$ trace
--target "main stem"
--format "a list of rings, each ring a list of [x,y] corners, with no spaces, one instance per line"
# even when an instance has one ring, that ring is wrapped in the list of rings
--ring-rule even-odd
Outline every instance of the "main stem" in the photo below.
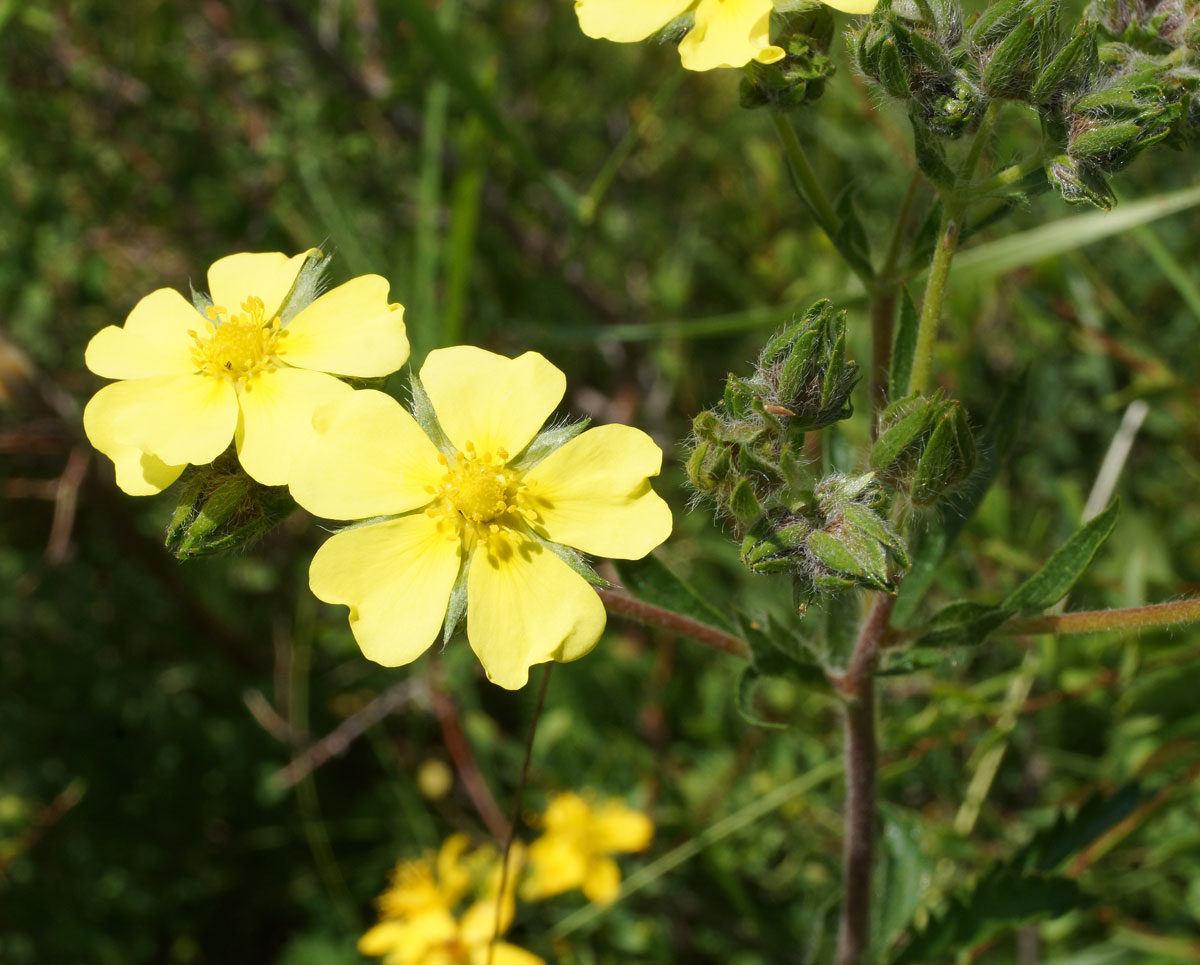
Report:
[[[869,946],[870,903],[876,817],[876,779],[878,755],[875,714],[874,675],[896,597],[882,593],[876,596],[868,616],[861,628],[847,670],[841,680],[841,689],[846,699],[845,759],[846,787],[844,827],[844,888],[838,939],[837,965],[863,965]]]

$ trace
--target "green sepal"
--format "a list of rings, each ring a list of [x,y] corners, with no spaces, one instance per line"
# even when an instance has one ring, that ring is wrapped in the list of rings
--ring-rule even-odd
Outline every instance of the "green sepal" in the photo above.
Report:
[[[465,556],[462,561],[449,597],[448,605],[443,627],[443,645],[449,644],[462,622],[466,614],[468,602],[467,588],[470,563],[470,556]]]
[[[586,417],[576,422],[548,429],[540,433],[511,463],[512,467],[521,470],[529,469],[588,428],[591,420]]]
[[[755,522],[762,514],[762,509],[754,490],[753,486],[748,478],[741,477],[735,485],[729,499],[729,508],[737,522],[743,526],[748,526]]]
[[[279,314],[281,323],[285,325],[318,297],[323,287],[325,272],[332,258],[332,254],[327,254],[318,249],[305,260],[287,296],[282,303]]]
[[[1096,26],[1093,22],[1082,23],[1076,33],[1039,71],[1030,92],[1030,100],[1036,104],[1045,104],[1060,97],[1083,80],[1096,58]]]
[[[982,87],[987,95],[994,98],[1012,98],[1021,96],[1028,90],[1031,72],[1036,60],[1038,21],[1033,16],[1026,16],[1017,22],[994,50],[982,74]]]
[[[1075,204],[1088,203],[1103,210],[1111,210],[1116,202],[1115,195],[1102,174],[1092,167],[1082,164],[1078,165],[1064,153],[1048,160],[1046,166],[1046,175],[1049,180],[1059,191],[1066,202]]]
[[[963,408],[957,401],[949,401],[935,417],[935,424],[919,460],[911,485],[910,498],[915,506],[932,506],[964,483],[975,469],[977,453],[973,436]]]
[[[895,586],[888,576],[886,550],[876,541],[847,528],[835,536],[826,531],[819,530],[811,534],[807,543],[808,551],[832,571],[835,579],[849,578],[856,584],[875,589],[891,591]]]
[[[431,401],[417,373],[410,370],[409,377],[412,401],[412,413],[418,424],[437,448],[445,455],[451,456],[457,451],[441,427]]]
[[[541,545],[559,559],[591,585],[603,588],[608,588],[613,585],[601,576],[587,563],[582,554],[571,548],[548,540],[535,531],[531,531],[533,538]]]

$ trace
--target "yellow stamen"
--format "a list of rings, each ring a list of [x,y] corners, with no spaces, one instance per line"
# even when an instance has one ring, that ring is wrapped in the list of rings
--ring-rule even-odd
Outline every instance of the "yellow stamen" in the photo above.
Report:
[[[279,365],[276,353],[278,340],[286,335],[277,316],[268,323],[264,317],[264,302],[252,295],[241,304],[242,313],[232,313],[222,306],[210,306],[205,310],[209,320],[202,334],[189,329],[188,334],[193,338],[192,357],[200,373],[246,385],[263,372],[272,370]]]

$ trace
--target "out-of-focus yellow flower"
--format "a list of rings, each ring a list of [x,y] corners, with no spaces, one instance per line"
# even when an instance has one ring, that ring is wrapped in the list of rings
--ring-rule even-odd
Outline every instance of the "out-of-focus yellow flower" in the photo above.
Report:
[[[693,23],[679,45],[682,64],[687,69],[700,72],[720,67],[739,68],[754,60],[768,65],[785,57],[785,50],[770,43],[769,22],[774,5],[772,0],[576,0],[575,9],[583,32],[590,37],[621,42],[641,41],[688,12],[693,14]],[[879,0],[828,0],[829,7],[849,13],[862,14],[871,12]]]
[[[540,957],[513,945],[497,940],[489,953],[493,937],[504,934],[510,926],[515,914],[514,886],[525,854],[519,844],[510,851],[503,900],[499,900],[501,868],[498,856],[490,848],[478,849],[464,859],[465,837],[457,834],[446,841],[439,854],[437,880],[432,890],[425,884],[401,888],[403,916],[389,917],[389,911],[399,907],[387,898],[397,892],[397,880],[380,899],[381,921],[362,936],[357,946],[362,955],[383,956],[385,965],[486,965],[490,958],[492,965],[546,965]],[[483,895],[457,918],[454,908],[472,886]],[[433,879],[433,858],[427,857],[416,862],[402,862],[397,869],[423,864],[422,876]],[[441,867],[444,861],[452,871],[449,877]],[[452,879],[453,887],[446,889],[442,883]]]
[[[428,854],[418,859],[401,861],[392,870],[390,887],[378,899],[381,918],[388,919],[415,918],[429,911],[453,909],[471,885],[472,876],[469,864],[463,860],[468,844],[467,835],[457,834],[446,839],[436,856]]]
[[[522,893],[526,899],[535,901],[579,887],[589,900],[599,903],[612,902],[620,889],[620,870],[610,854],[642,851],[648,847],[653,835],[653,825],[649,817],[613,799],[596,805],[589,798],[567,791],[552,798],[543,818],[545,833],[530,845],[528,852],[530,871]]]
[[[187,464],[209,464],[234,441],[243,469],[262,485],[285,485],[293,456],[310,435],[313,409],[352,390],[333,375],[368,377],[388,375],[402,365],[409,353],[401,305],[388,303],[388,281],[377,275],[360,276],[314,299],[323,256],[316,249],[291,257],[278,252],[237,254],[220,259],[208,269],[211,303],[203,314],[175,290],[159,288],[138,302],[122,327],[108,326],[91,339],[84,357],[89,370],[118,381],[101,389],[84,408],[84,428],[93,445],[115,462],[117,485],[132,496],[161,492],[177,478]]]
[[[525,685],[532,664],[578,659],[594,646],[605,626],[605,611],[595,591],[549,544],[561,544],[600,556],[639,559],[669,536],[672,523],[669,507],[649,486],[661,465],[662,451],[643,431],[619,424],[585,430],[542,458],[525,452],[565,393],[563,373],[536,352],[510,359],[471,346],[432,351],[419,374],[445,438],[441,452],[409,413],[387,394],[361,390],[320,408],[314,415],[315,436],[293,466],[290,484],[295,501],[317,515],[337,519],[391,518],[334,534],[318,551],[309,570],[313,593],[325,602],[348,605],[351,628],[366,657],[390,667],[410,663],[428,648],[442,628],[454,586],[466,589],[467,638],[492,681],[511,690]]]

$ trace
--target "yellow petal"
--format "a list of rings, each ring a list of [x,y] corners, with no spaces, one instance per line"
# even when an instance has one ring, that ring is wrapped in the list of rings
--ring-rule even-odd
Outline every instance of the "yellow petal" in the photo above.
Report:
[[[609,801],[597,806],[593,812],[589,837],[596,852],[635,852],[647,849],[653,837],[654,826],[647,815],[627,807],[619,801]]]
[[[786,55],[783,49],[769,44],[769,20],[773,0],[701,0],[696,9],[694,26],[684,38],[679,47],[683,66],[689,70],[702,71],[720,67],[742,67],[752,59],[764,63],[773,63]]]
[[[526,474],[527,491],[540,517],[534,527],[549,540],[571,546],[595,555],[625,559],[639,559],[666,540],[673,526],[669,506],[651,489],[649,478],[659,473],[663,453],[646,433],[625,425],[607,425],[587,430],[550,454]]]
[[[442,625],[452,587],[459,568],[459,543],[438,531],[436,521],[420,513],[357,528],[334,535],[317,551],[310,568],[310,585],[314,594],[325,602],[350,606],[350,627],[365,656],[385,666],[399,666],[413,661],[430,646]]]
[[[169,466],[157,458],[130,447],[119,446],[104,453],[114,462],[116,483],[121,490],[132,496],[153,495],[161,492],[173,483],[186,467],[185,465]]]
[[[461,940],[468,946],[479,945],[486,947],[494,935],[503,934],[511,924],[515,913],[515,901],[510,895],[499,909],[495,897],[475,902],[463,913],[459,927]],[[501,914],[497,929],[497,914],[498,909]]]
[[[233,313],[241,312],[242,303],[252,296],[260,298],[264,305],[264,320],[270,320],[278,313],[306,260],[316,249],[290,257],[279,252],[234,254],[220,259],[209,268],[208,275],[209,293],[215,305]]]
[[[293,464],[289,483],[293,497],[302,507],[319,516],[335,519],[359,519],[402,513],[430,503],[431,497],[424,486],[437,486],[446,469],[437,463],[438,451],[408,412],[390,396],[374,390],[358,390],[317,409],[313,416],[313,437]]]
[[[531,441],[563,397],[566,385],[563,373],[538,353],[528,352],[513,360],[472,346],[456,346],[431,352],[421,369],[420,376],[447,437],[461,451],[470,440],[481,454],[504,448],[513,458]]]
[[[198,375],[176,375],[117,382],[101,389],[87,405],[84,417],[85,431],[99,450],[108,452],[113,445],[127,446],[155,456],[168,466],[209,463],[226,449],[232,439],[238,418],[237,395],[231,383]]]
[[[579,836],[547,834],[533,842],[529,848],[529,869],[522,896],[528,900],[537,900],[559,894],[581,886],[585,878],[588,866],[588,855],[579,845]]]
[[[836,10],[852,14],[868,14],[872,12],[878,4],[878,0],[825,0],[826,4]]]
[[[293,461],[314,436],[312,421],[315,408],[354,392],[349,386],[332,376],[321,373],[284,367],[263,373],[246,384],[239,393],[240,415],[236,437],[239,460],[248,474],[263,485],[278,486],[287,484]]]
[[[555,794],[549,803],[542,819],[544,825],[549,832],[574,833],[582,831],[590,819],[592,807],[580,794],[568,791]]]
[[[575,9],[582,31],[586,36],[621,42],[630,42],[642,40],[669,23],[690,7],[693,0],[576,0]]]
[[[389,375],[399,369],[408,357],[409,345],[403,320],[403,306],[388,303],[388,281],[377,275],[368,275],[356,278],[322,295],[289,321],[279,342],[279,354],[288,364],[308,369],[356,377],[373,377]]]
[[[593,857],[589,863],[582,887],[584,894],[590,901],[600,904],[607,904],[616,899],[620,890],[620,872],[616,863],[610,858]]]
[[[545,547],[525,537],[501,531],[473,551],[468,578],[468,639],[491,681],[508,689],[518,689],[526,684],[530,666],[550,660],[574,660],[593,648],[605,626],[605,612],[598,596],[586,582]]]
[[[487,946],[473,948],[471,952],[471,965],[518,965],[546,965],[545,960],[528,951],[504,942],[497,942],[489,953]]]
[[[106,378],[117,379],[132,379],[195,372],[197,367],[191,356],[193,337],[188,331],[200,331],[207,320],[177,292],[166,288],[155,291],[141,299],[127,318],[124,327],[110,326],[103,329],[91,339],[85,351],[85,363],[91,371]]]

